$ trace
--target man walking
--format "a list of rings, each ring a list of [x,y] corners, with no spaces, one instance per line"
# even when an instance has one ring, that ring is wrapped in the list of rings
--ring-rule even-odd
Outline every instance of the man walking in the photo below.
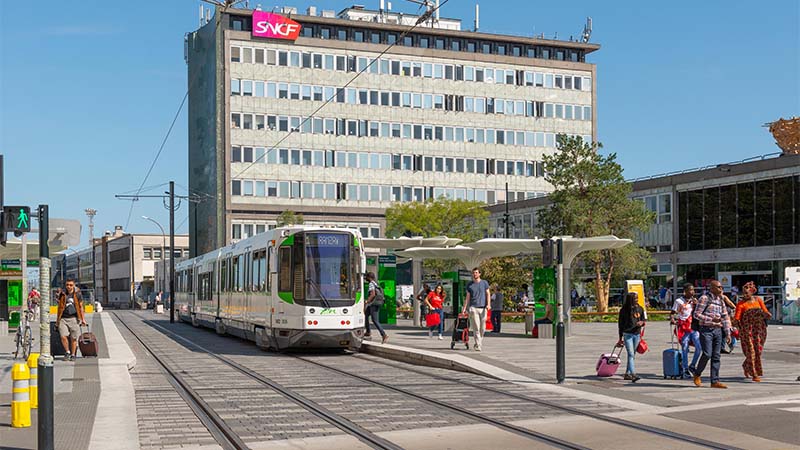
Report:
[[[710,294],[701,296],[694,312],[694,316],[699,322],[700,339],[702,347],[702,353],[696,370],[694,374],[694,384],[698,387],[702,385],[701,376],[710,358],[711,362],[711,387],[724,389],[728,387],[719,381],[719,375],[723,334],[723,329],[727,331],[726,342],[730,345],[730,338],[731,320],[725,303],[722,297],[723,288],[719,281],[712,279],[710,283]]]
[[[65,350],[64,360],[74,361],[75,357],[80,330],[81,325],[87,325],[84,317],[82,299],[79,291],[75,286],[75,281],[69,278],[66,283],[66,289],[60,294],[58,299],[57,318],[56,323],[61,337],[62,345]],[[69,340],[72,339],[71,346]]]
[[[493,289],[493,293],[491,296],[491,321],[494,333],[501,333],[502,316],[504,300],[504,295],[497,284],[494,284]]]
[[[467,290],[465,302],[462,313],[466,313],[468,308],[475,341],[474,348],[475,351],[481,351],[481,346],[486,327],[487,311],[491,309],[487,303],[491,295],[489,283],[485,280],[480,279],[481,272],[476,266],[472,271],[473,280],[467,285]]]

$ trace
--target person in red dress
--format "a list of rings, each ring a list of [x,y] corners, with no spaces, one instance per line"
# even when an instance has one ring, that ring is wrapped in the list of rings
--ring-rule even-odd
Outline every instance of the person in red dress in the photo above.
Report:
[[[439,315],[439,323],[435,325],[429,326],[429,332],[428,330],[429,337],[432,337],[434,329],[438,329],[438,339],[443,339],[444,313],[443,308],[443,304],[446,294],[441,284],[440,284],[432,291],[431,291],[425,299],[425,303],[428,307],[429,315]]]
[[[755,296],[756,286],[752,281],[745,284],[742,289],[743,293],[737,305],[734,319],[739,329],[739,337],[745,358],[742,365],[745,377],[751,378],[755,382],[760,382],[763,375],[761,356],[767,335],[766,321],[773,316],[766,307],[761,297]]]

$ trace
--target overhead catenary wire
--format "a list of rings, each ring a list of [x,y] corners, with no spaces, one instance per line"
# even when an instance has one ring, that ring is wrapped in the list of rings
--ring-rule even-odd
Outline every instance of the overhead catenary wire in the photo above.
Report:
[[[135,203],[144,186],[158,161],[168,139],[192,89],[199,76],[195,76],[190,82],[186,92],[182,99],[180,104],[173,118],[154,158],[140,186],[137,190],[136,195],[131,200],[131,204],[126,222],[125,229],[129,226]],[[213,35],[216,35],[222,22],[221,15],[225,13],[228,8],[240,2],[236,2],[232,0],[225,0],[224,3],[214,2],[208,2],[220,7],[223,9],[217,17]]]
[[[298,130],[318,113],[335,99],[342,92],[354,82],[382,57],[407,35],[419,26],[432,17],[435,12],[446,4],[450,0],[445,0],[437,6],[427,11],[421,16],[417,20],[414,25],[403,31],[394,43],[390,44],[379,54],[375,58],[371,58],[370,62],[353,76],[348,82],[341,87],[337,88],[336,92],[327,99],[309,115],[302,120],[297,127],[291,128],[288,133],[281,138],[263,153],[265,154],[257,158],[232,178],[237,178],[241,176],[256,164],[260,162],[266,155],[276,148]]]

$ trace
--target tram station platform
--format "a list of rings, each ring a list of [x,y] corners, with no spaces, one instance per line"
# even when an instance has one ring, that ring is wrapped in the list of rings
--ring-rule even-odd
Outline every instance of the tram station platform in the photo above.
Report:
[[[388,326],[389,340],[385,345],[367,341],[357,358],[395,364],[408,361],[419,366],[445,367],[510,382],[544,398],[572,398],[604,406],[607,415],[720,442],[735,443],[742,448],[800,448],[800,432],[796,426],[800,418],[800,327],[771,325],[764,355],[764,382],[757,384],[743,379],[740,366],[743,359],[740,348],[722,358],[722,381],[729,385],[728,390],[708,389],[707,370],[703,389],[694,388],[690,380],[665,380],[661,375],[661,351],[669,346],[669,325],[665,322],[650,322],[646,335],[651,351],[636,358],[638,373],[644,378],[635,384],[622,380],[623,366],[615,377],[603,379],[594,376],[598,354],[610,351],[616,340],[617,327],[615,323],[575,323],[567,343],[566,383],[555,384],[555,339],[534,339],[524,334],[524,323],[504,323],[502,334],[487,333],[480,353],[461,345],[451,351],[449,333],[441,340],[428,337],[427,329],[413,327],[410,320],[399,320],[397,325]],[[75,362],[55,361],[55,440],[57,449],[127,449],[218,448],[210,437],[198,434],[197,418],[171,393],[145,348],[134,342],[130,333],[110,311],[90,315],[91,324],[100,344],[99,358],[78,358]],[[14,335],[0,336],[0,448],[35,449],[37,436],[36,410],[32,410],[32,427],[21,429],[10,428],[11,367]],[[549,417],[530,422],[530,427],[544,427],[566,435],[582,433],[599,448],[614,448],[606,424],[576,431],[573,419]],[[213,342],[219,339],[211,330],[199,330],[184,324],[170,325],[166,317],[142,311],[125,313],[126,321],[140,320],[164,330]],[[336,437],[265,441],[259,448],[336,448]],[[243,342],[231,354],[268,364],[267,354]],[[231,418],[258,426],[259,421],[238,411]],[[158,342],[175,346],[175,339],[162,334]],[[400,428],[382,436],[402,436]],[[446,376],[459,377],[457,372],[440,371]],[[227,408],[240,408],[228,399]],[[598,442],[591,433],[604,433]],[[413,387],[414,378],[403,381]],[[654,443],[649,448],[663,448]]]
[[[135,358],[107,312],[86,314],[86,320],[97,337],[99,345],[98,357],[76,358],[74,362],[64,361],[62,356],[55,357],[53,373],[54,383],[54,443],[56,449],[104,449],[113,448],[121,450],[139,449],[136,419],[136,409],[128,370],[135,365]],[[0,336],[0,449],[37,449],[37,409],[31,409],[31,426],[26,428],[11,428],[11,371],[14,363],[24,362],[20,359],[13,360],[15,332],[10,330],[8,336]],[[38,326],[34,330],[34,351],[38,350],[39,345]]]
[[[619,415],[655,414],[681,418],[772,439],[779,437],[785,442],[800,446],[800,429],[786,426],[787,422],[800,423],[800,326],[770,325],[763,355],[764,378],[759,384],[743,377],[742,364],[744,357],[738,344],[732,354],[722,354],[720,378],[729,387],[725,390],[709,389],[710,361],[703,375],[703,388],[695,388],[691,379],[679,380],[663,379],[661,352],[671,346],[669,322],[649,322],[645,334],[650,350],[644,355],[637,355],[635,361],[637,374],[643,378],[635,384],[623,379],[627,356],[623,349],[621,365],[616,376],[609,378],[595,377],[595,366],[600,355],[611,351],[618,338],[617,323],[573,323],[570,337],[566,341],[566,378],[563,384],[556,384],[556,339],[538,339],[525,334],[524,323],[503,323],[500,333],[487,332],[480,353],[457,342],[454,350],[450,348],[453,319],[447,320],[443,340],[438,340],[436,332],[430,338],[426,327],[414,327],[411,320],[398,319],[397,324],[385,326],[390,339],[384,346],[377,340],[364,342],[362,352],[393,360],[470,372],[510,382],[536,385],[549,390],[566,390],[633,410]],[[754,414],[734,414],[745,409],[756,414],[760,420],[753,421]],[[708,414],[709,409],[720,414]]]

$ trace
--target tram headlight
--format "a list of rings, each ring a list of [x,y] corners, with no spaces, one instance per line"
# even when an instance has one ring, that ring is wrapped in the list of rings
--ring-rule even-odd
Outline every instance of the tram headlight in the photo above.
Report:
[[[315,309],[314,308],[310,308],[309,311],[310,314],[314,314],[315,313]]]
[[[348,314],[348,309],[346,308],[344,308],[342,312],[344,313],[342,314]]]

